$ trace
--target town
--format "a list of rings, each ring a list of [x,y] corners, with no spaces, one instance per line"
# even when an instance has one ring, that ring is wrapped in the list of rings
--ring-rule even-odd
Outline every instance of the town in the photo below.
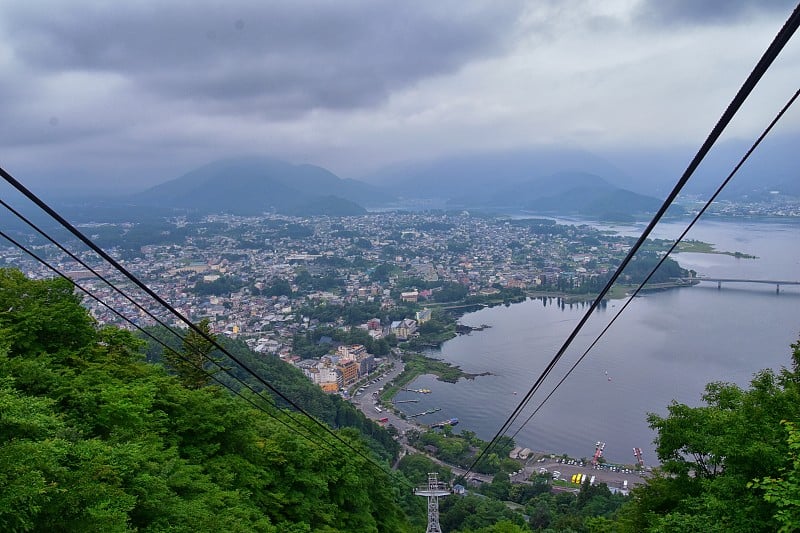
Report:
[[[376,368],[376,357],[386,356],[398,343],[407,348],[438,344],[455,335],[454,311],[465,306],[509,303],[537,295],[595,294],[632,244],[632,239],[595,230],[592,226],[559,224],[549,219],[515,219],[462,212],[384,212],[355,217],[312,217],[211,215],[193,219],[184,215],[156,223],[85,224],[80,228],[169,303],[192,320],[209,319],[213,332],[244,340],[253,351],[295,365],[326,392],[343,392]],[[141,325],[154,325],[151,319],[77,262],[58,255],[54,246],[30,243],[77,283]],[[15,248],[4,247],[1,259],[32,277],[51,277],[53,273]],[[75,253],[93,269],[124,288],[140,302],[148,300],[88,251]],[[87,297],[83,301],[98,322],[125,325],[106,307]],[[182,327],[154,305],[152,313],[167,323]]]

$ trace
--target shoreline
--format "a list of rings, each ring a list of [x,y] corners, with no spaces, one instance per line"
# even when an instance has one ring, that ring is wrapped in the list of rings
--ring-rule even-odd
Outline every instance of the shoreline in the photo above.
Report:
[[[559,470],[563,475],[573,472],[582,472],[588,475],[597,475],[601,482],[617,485],[622,488],[622,477],[629,478],[633,485],[642,483],[645,476],[661,465],[657,464],[639,466],[629,463],[602,460],[598,466],[592,466],[588,457],[572,457],[569,453],[528,449],[529,453],[524,459],[508,457],[520,461],[521,468],[512,481],[524,484],[526,478],[534,475],[543,468],[549,471]],[[418,422],[413,416],[408,416],[391,401],[387,403],[382,394],[377,399],[380,406],[385,410],[383,414],[376,415],[368,411],[362,403],[359,407],[366,417],[372,419],[377,416],[390,413],[399,418],[398,422],[421,432],[434,431],[434,426]],[[433,460],[455,471],[464,468],[458,465],[445,462],[425,450],[404,442],[409,451],[427,456]],[[488,483],[495,474],[475,473],[476,477],[489,476],[484,481]],[[462,432],[466,429],[462,428],[457,432],[453,432],[454,437],[463,438]],[[514,442],[518,449],[525,449],[524,445]],[[480,439],[485,445],[489,442]],[[402,391],[404,386],[397,389]]]
[[[435,358],[429,357],[421,353],[409,352],[400,356],[405,368],[379,396],[380,403],[388,407],[397,408],[392,402],[395,395],[420,376],[425,375],[435,375],[440,382],[456,383],[462,379],[473,380],[478,377],[491,375],[491,372],[473,374],[462,371],[460,367]]]
[[[462,379],[473,380],[477,377],[492,375],[491,371],[475,374],[465,372],[458,366],[416,351],[407,351],[402,356],[404,363],[408,362],[405,357],[422,364],[411,371],[406,363],[404,371],[395,379],[393,385],[380,394],[380,400],[390,404],[394,396],[404,387],[422,375],[430,374],[436,376],[438,381],[455,383]],[[491,325],[483,324],[474,327],[462,324],[458,321],[465,314],[496,305],[482,304],[459,305],[459,311],[453,312],[455,326],[451,336],[439,342],[428,345],[422,344],[433,349],[440,349],[444,343],[460,335],[470,334],[474,331],[481,331],[491,328]],[[511,302],[515,304],[523,303],[529,299],[557,299],[567,306],[578,303],[588,303],[594,301],[597,295],[585,294],[569,294],[552,291],[527,291],[523,300]],[[630,296],[630,291],[635,289],[636,285],[625,285],[615,284],[606,296],[603,301],[624,299]],[[661,291],[685,287],[690,287],[694,285],[681,282],[666,282],[655,284],[648,284],[639,292]]]
[[[412,428],[422,432],[433,431],[432,425],[422,423],[409,416],[392,400],[399,391],[403,390],[418,377],[426,374],[435,375],[442,381],[454,383],[461,379],[469,379],[492,374],[488,372],[475,374],[465,372],[455,365],[417,353],[405,354],[418,362],[423,360],[434,367],[427,366],[408,369],[405,363],[401,363],[403,371],[392,379],[391,386],[384,385],[386,390],[370,394],[373,404],[384,409],[384,413],[374,413],[369,407],[370,403],[363,404],[367,397],[357,402],[357,406],[368,419],[376,420],[382,416],[397,417],[393,422],[400,430]],[[529,457],[522,461],[523,468],[541,467],[545,466],[552,470],[558,470],[565,473],[571,468],[575,469],[582,468],[584,472],[599,474],[603,469],[592,468],[588,463],[588,457],[574,457],[565,452],[548,451],[531,449]],[[640,476],[661,465],[656,463],[637,468],[635,464],[622,461],[606,461],[606,468],[617,467],[619,475],[622,468],[629,469],[625,474]],[[452,376],[440,376],[437,370],[446,369],[452,372]],[[426,454],[426,451],[411,447],[418,453]],[[610,471],[606,471],[604,475],[617,475]],[[468,428],[459,428],[458,435]],[[585,461],[586,465],[577,465],[581,460]],[[524,445],[516,442],[517,446],[524,449]],[[572,466],[568,466],[568,460],[574,461]],[[456,465],[447,465],[453,468],[460,468]],[[535,472],[531,469],[530,476]]]

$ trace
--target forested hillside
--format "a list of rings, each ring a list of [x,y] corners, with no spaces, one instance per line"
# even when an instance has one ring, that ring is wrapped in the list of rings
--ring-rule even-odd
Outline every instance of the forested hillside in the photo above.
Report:
[[[96,327],[75,296],[72,285],[63,279],[31,281],[15,270],[0,270],[0,491],[0,531],[272,531],[276,532],[335,531],[407,531],[407,519],[398,504],[400,484],[366,463],[364,459],[309,424],[302,427],[271,406],[258,410],[219,386],[188,388],[161,366],[145,362],[144,343],[125,330]],[[371,454],[356,432],[348,429],[338,434],[358,451]],[[297,433],[315,435],[310,440]]]
[[[400,461],[401,472],[387,474],[362,458],[361,454],[386,463],[396,455],[396,445],[384,432],[337,398],[323,395],[298,374],[278,361],[257,359],[236,341],[227,348],[319,419],[335,427],[350,449],[316,427],[242,387],[252,404],[200,376],[185,375],[170,358],[127,331],[95,324],[81,305],[71,283],[62,279],[30,281],[18,270],[2,269],[0,273],[0,531],[135,531],[400,532],[424,529],[424,501],[410,490],[436,465],[418,455]],[[661,465],[645,485],[634,489],[629,502],[611,494],[606,486],[582,486],[578,494],[550,494],[549,478],[538,476],[528,485],[511,485],[504,476],[471,491],[482,495],[452,496],[442,501],[441,520],[449,531],[489,533],[531,531],[622,532],[711,532],[796,531],[800,520],[800,347],[795,344],[789,369],[758,372],[747,389],[723,382],[708,384],[701,407],[672,403],[664,415],[650,414]],[[237,384],[220,372],[226,383]]]
[[[353,428],[358,431],[375,454],[385,460],[393,460],[398,454],[400,446],[385,429],[368,419],[350,403],[338,396],[325,393],[315,385],[296,368],[272,356],[265,357],[252,352],[243,341],[222,337],[217,340],[230,353],[306,412],[331,427],[340,428]],[[252,389],[269,396],[280,408],[290,408],[289,404],[271,391],[219,351],[210,351],[210,357],[220,362],[228,371],[215,374],[216,378],[234,391],[246,391],[243,382]],[[163,328],[148,328],[149,333],[160,340],[160,344],[147,337],[146,355],[149,362],[161,362],[165,352],[164,344],[180,352],[182,348],[180,341]],[[219,368],[206,362],[205,366],[210,372]]]

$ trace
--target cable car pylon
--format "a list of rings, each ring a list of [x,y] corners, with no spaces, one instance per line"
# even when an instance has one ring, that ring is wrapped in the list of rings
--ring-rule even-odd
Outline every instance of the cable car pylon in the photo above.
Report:
[[[428,498],[428,523],[426,533],[442,533],[439,521],[438,498],[449,495],[450,491],[444,483],[438,481],[438,473],[428,473],[428,481],[427,485],[415,489],[413,494]]]

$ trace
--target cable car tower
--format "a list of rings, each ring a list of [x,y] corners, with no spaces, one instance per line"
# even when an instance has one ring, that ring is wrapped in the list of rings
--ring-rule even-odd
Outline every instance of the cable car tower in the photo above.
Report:
[[[449,495],[450,491],[444,483],[438,481],[438,473],[428,473],[428,481],[427,485],[413,490],[416,495],[428,498],[428,523],[426,533],[442,533],[439,521],[438,498]]]

